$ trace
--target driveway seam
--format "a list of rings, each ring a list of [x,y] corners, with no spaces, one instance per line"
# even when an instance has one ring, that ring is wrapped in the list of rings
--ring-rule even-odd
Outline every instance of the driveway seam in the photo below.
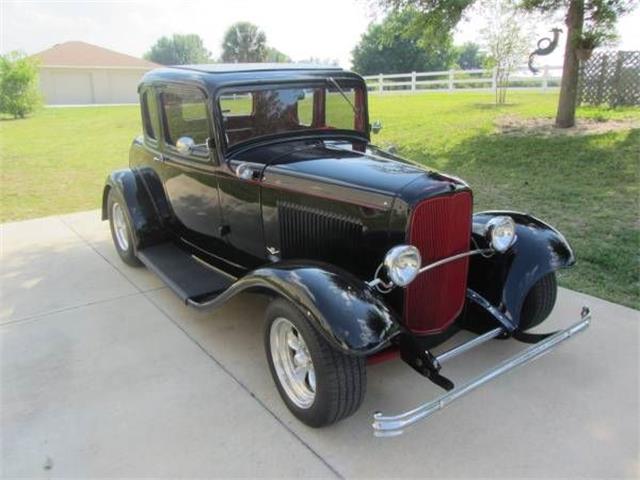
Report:
[[[324,458],[299,435],[294,431],[281,419],[245,384],[239,379],[220,361],[213,355],[200,343],[183,327],[177,322],[157,303],[144,292],[141,294],[153,305],[192,342],[239,386],[248,394],[270,415],[287,431],[296,439],[338,478],[343,479],[345,478],[339,471]]]
[[[241,381],[222,363],[191,335],[177,322],[159,305],[151,298],[146,294],[154,290],[144,291],[140,288],[103,255],[86,239],[60,217],[57,218],[66,226],[98,255],[113,268],[139,292],[131,295],[141,295],[145,298],[166,318],[176,327],[211,360],[226,374],[251,397],[278,423],[296,439],[313,455],[334,474],[337,478],[342,479],[346,478],[341,473],[315,450],[302,438],[295,432],[281,419],[253,392]]]
[[[32,321],[36,321],[48,316],[75,310],[85,307],[93,306],[121,299],[143,295],[144,292],[135,292],[127,294],[113,297],[84,303],[61,308],[16,319],[0,322],[0,328],[7,326],[12,326],[18,324],[27,323]],[[158,290],[166,287],[159,287]]]

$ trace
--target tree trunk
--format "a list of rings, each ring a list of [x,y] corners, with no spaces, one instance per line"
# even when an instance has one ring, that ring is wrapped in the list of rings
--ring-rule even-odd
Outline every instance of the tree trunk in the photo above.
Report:
[[[577,99],[577,93],[579,69],[579,61],[576,55],[576,49],[578,41],[582,34],[584,18],[584,0],[571,0],[566,18],[567,34],[565,49],[563,70],[560,94],[556,119],[556,127],[563,128],[571,127],[575,125],[575,114]]]

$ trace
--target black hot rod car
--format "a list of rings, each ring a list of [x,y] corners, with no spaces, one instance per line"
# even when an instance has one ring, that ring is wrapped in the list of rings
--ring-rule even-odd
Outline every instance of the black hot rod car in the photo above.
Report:
[[[366,389],[366,365],[396,356],[448,392],[434,400],[397,416],[374,415],[373,429],[380,435],[392,435],[494,377],[536,357],[589,325],[589,311],[584,308],[580,322],[565,330],[545,335],[526,332],[549,316],[556,299],[556,270],[574,264],[574,253],[562,234],[540,220],[522,213],[502,211],[473,212],[473,193],[464,181],[417,165],[370,144],[370,134],[382,128],[378,122],[369,123],[366,84],[359,75],[336,68],[301,65],[236,64],[171,67],[147,72],[139,87],[143,134],[132,142],[128,168],[110,173],[104,188],[102,217],[109,220],[115,247],[123,261],[130,265],[143,264],[160,276],[187,305],[199,309],[216,308],[241,291],[263,292],[274,298],[265,312],[264,339],[267,361],[280,395],[292,413],[309,426],[326,426],[351,414],[360,406]],[[511,337],[534,345],[456,389],[440,368],[449,359],[496,337]],[[437,355],[431,352],[460,329],[472,330],[475,337]]]

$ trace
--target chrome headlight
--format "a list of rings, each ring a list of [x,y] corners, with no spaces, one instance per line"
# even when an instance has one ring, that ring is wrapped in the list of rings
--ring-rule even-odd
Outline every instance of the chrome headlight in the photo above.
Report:
[[[487,240],[493,249],[500,253],[504,253],[512,246],[516,239],[515,228],[515,224],[512,218],[508,216],[497,216],[487,222],[485,233]]]
[[[421,267],[421,257],[420,253],[416,247],[408,245],[400,245],[390,249],[386,255],[384,261],[384,265],[389,279],[396,285],[403,287],[412,282],[418,274]]]

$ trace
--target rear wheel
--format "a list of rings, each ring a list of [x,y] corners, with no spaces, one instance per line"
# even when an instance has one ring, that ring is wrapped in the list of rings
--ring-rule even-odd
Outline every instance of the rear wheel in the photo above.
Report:
[[[555,305],[557,297],[557,280],[554,272],[548,274],[535,283],[528,293],[523,305],[520,317],[520,324],[517,330],[524,331],[530,329],[540,324],[549,316]]]
[[[142,265],[136,256],[133,244],[133,238],[131,233],[130,224],[131,224],[126,207],[120,197],[112,188],[109,192],[107,201],[109,222],[113,241],[117,252],[122,260],[128,265],[136,267]]]
[[[366,387],[366,371],[364,358],[349,356],[332,347],[294,305],[283,299],[276,299],[267,307],[264,335],[265,348],[270,369],[280,395],[291,412],[304,423],[313,427],[322,427],[336,422],[354,413],[362,403]]]

